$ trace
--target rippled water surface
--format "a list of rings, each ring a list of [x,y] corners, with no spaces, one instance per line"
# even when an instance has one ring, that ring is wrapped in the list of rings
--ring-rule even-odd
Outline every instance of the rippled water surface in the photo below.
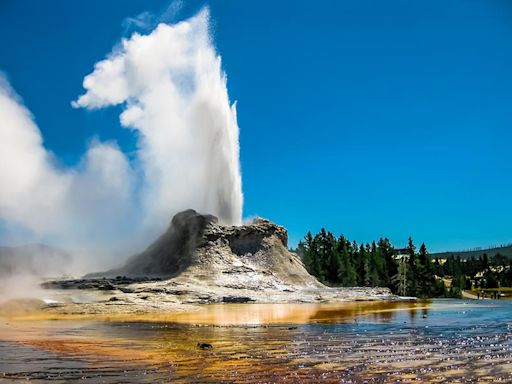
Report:
[[[426,382],[512,382],[512,302],[436,300],[430,303],[358,303],[274,305],[227,305],[209,306],[198,312],[178,314],[143,315],[81,320],[75,319],[3,320],[0,329],[0,381],[11,381],[23,379],[68,381],[76,379],[92,382],[182,382],[186,383],[321,382],[345,383]],[[197,347],[198,342],[211,344],[213,348],[204,350]]]

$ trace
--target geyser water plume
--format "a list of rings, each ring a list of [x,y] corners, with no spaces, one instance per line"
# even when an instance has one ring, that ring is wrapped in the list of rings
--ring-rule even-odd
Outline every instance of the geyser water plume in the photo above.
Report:
[[[235,104],[230,104],[220,57],[216,54],[209,32],[209,12],[206,8],[194,17],[174,25],[160,24],[148,35],[134,34],[113,49],[106,59],[96,63],[93,72],[85,77],[83,84],[86,92],[72,103],[75,108],[95,109],[122,104],[121,125],[133,131],[138,142],[135,158],[128,158],[114,142],[93,141],[78,167],[62,169],[56,166],[52,155],[43,145],[43,138],[29,111],[5,81],[0,82],[0,222],[4,224],[0,240],[12,235],[42,242],[49,240],[54,244],[76,248],[101,250],[100,254],[131,253],[135,247],[141,247],[164,230],[175,213],[188,208],[218,216],[221,222],[228,224],[241,224],[242,200],[238,134]]]
[[[135,34],[128,40],[123,40],[121,46],[115,49],[108,58],[96,64],[94,72],[84,79],[84,88],[88,91],[72,105],[91,109],[124,103],[125,108],[120,118],[122,126],[136,130],[139,134],[139,156],[145,177],[144,207],[151,218],[164,222],[169,220],[171,211],[191,208],[216,215],[223,223],[240,224],[242,214],[242,200],[239,158],[238,129],[235,106],[230,106],[226,85],[226,77],[222,70],[220,57],[216,55],[210,38],[208,26],[209,12],[205,9],[189,20],[175,25],[159,24],[153,32],[146,36]]]

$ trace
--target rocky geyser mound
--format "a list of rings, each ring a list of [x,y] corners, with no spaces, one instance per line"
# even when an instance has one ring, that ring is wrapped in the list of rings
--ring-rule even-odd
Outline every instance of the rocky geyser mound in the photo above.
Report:
[[[110,290],[114,295],[108,303],[110,311],[162,310],[173,305],[227,302],[306,302],[358,300],[396,299],[387,288],[330,288],[323,285],[307,272],[299,256],[288,250],[287,229],[264,219],[255,219],[252,223],[239,226],[227,226],[219,224],[217,218],[211,215],[202,215],[192,209],[176,214],[167,231],[143,252],[130,258],[122,268],[89,275],[83,279],[51,282],[48,287]],[[69,310],[105,312],[106,308],[100,303]]]
[[[122,268],[98,274],[94,277],[108,276],[151,277],[188,279],[214,286],[255,289],[284,287],[288,285],[306,287],[324,287],[308,273],[298,255],[289,251],[287,245],[288,238],[286,229],[265,219],[256,218],[251,224],[236,226],[228,226],[220,225],[216,217],[211,215],[202,215],[193,210],[187,210],[174,216],[168,230],[143,252],[132,257]]]

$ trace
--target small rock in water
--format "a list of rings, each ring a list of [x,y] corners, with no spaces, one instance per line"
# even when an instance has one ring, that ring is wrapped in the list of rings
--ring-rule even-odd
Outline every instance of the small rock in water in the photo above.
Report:
[[[236,296],[232,297],[223,297],[222,301],[225,303],[245,303],[249,302],[254,301],[254,299],[247,297],[241,297]]]
[[[115,288],[112,284],[108,283],[105,284],[98,287],[99,290],[114,290]]]
[[[201,342],[197,344],[198,348],[199,348],[203,350],[209,350],[213,348],[213,346],[211,344],[207,343],[201,343]]]

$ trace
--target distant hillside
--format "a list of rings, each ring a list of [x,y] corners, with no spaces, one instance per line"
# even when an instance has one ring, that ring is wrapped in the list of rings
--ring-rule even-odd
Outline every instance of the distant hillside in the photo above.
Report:
[[[436,258],[445,259],[452,255],[456,257],[459,256],[463,261],[472,257],[478,258],[484,254],[488,254],[486,255],[490,258],[498,254],[507,257],[512,258],[512,244],[508,244],[503,246],[491,248],[485,248],[462,251],[451,251],[436,253],[432,253],[431,256],[434,260]]]
[[[44,276],[54,276],[62,274],[68,269],[71,263],[71,255],[63,250],[45,245],[39,244],[31,244],[17,247],[0,246],[0,278],[5,276],[14,275],[26,274]]]

